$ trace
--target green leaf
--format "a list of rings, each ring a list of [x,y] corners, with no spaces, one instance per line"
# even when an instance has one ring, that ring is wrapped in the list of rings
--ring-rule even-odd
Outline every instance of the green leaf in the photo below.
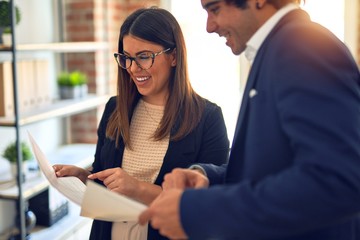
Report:
[[[74,71],[70,73],[66,72],[64,72],[60,73],[57,78],[57,82],[59,86],[75,86],[82,85],[87,83],[87,76],[83,73],[79,71]]]
[[[4,151],[2,156],[7,159],[11,162],[16,162],[17,156],[16,142],[12,142],[14,143],[9,144]],[[21,142],[20,145],[21,146],[22,160],[25,161],[32,159],[33,157],[30,147],[28,146],[26,142]]]
[[[7,1],[2,0],[1,2],[0,0],[0,27],[10,27],[11,23],[11,10],[10,12],[11,7],[10,3]],[[16,5],[15,7],[15,11],[16,17],[15,16],[16,22],[17,25],[20,22],[21,18],[21,14],[19,9]]]

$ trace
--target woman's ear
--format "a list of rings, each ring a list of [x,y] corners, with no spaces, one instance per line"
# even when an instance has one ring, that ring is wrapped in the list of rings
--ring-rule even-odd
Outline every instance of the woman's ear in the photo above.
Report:
[[[172,51],[171,55],[172,59],[171,66],[174,67],[177,65],[177,61],[176,58],[177,60],[176,55],[176,49],[175,47]]]

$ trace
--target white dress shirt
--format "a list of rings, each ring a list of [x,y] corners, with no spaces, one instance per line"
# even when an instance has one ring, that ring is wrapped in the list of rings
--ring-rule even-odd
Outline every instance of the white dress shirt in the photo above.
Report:
[[[252,64],[256,56],[257,52],[265,39],[271,31],[284,15],[285,15],[291,11],[299,8],[299,6],[293,3],[290,3],[285,6],[279,10],[271,17],[265,22],[265,24],[260,27],[250,39],[247,43],[246,46],[245,52],[245,56],[250,63],[251,64]]]

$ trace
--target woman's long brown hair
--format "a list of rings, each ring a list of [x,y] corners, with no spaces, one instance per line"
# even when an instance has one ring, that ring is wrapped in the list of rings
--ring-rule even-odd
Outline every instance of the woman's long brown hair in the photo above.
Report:
[[[118,47],[118,52],[123,53],[123,37],[129,35],[161,45],[164,49],[171,48],[166,54],[172,54],[175,50],[177,65],[173,67],[168,86],[169,90],[169,94],[160,125],[153,136],[155,140],[161,140],[170,134],[170,140],[175,141],[179,140],[186,136],[196,127],[200,120],[204,110],[205,102],[192,88],[188,75],[186,48],[184,38],[180,26],[172,14],[164,9],[156,8],[146,8],[137,10],[127,17],[122,26],[120,32]],[[118,74],[117,105],[109,120],[106,131],[106,136],[116,140],[116,146],[118,146],[120,137],[122,138],[126,147],[131,149],[130,134],[130,123],[132,114],[137,103],[141,96],[127,71],[119,67]]]

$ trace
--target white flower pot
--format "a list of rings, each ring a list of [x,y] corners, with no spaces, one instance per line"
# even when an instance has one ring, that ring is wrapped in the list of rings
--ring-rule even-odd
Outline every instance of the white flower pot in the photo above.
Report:
[[[3,45],[9,46],[13,45],[12,44],[11,38],[13,36],[9,33],[3,33],[2,36]]]
[[[60,98],[63,99],[74,99],[81,98],[86,96],[88,91],[87,86],[88,85],[82,85],[78,86],[71,87],[65,86],[60,86]]]
[[[28,166],[26,162],[23,162],[22,166],[22,170],[23,180],[24,181],[26,180],[26,176],[28,173]],[[18,164],[14,163],[9,164],[11,165],[11,172],[14,180],[15,179],[17,178],[17,165]]]

